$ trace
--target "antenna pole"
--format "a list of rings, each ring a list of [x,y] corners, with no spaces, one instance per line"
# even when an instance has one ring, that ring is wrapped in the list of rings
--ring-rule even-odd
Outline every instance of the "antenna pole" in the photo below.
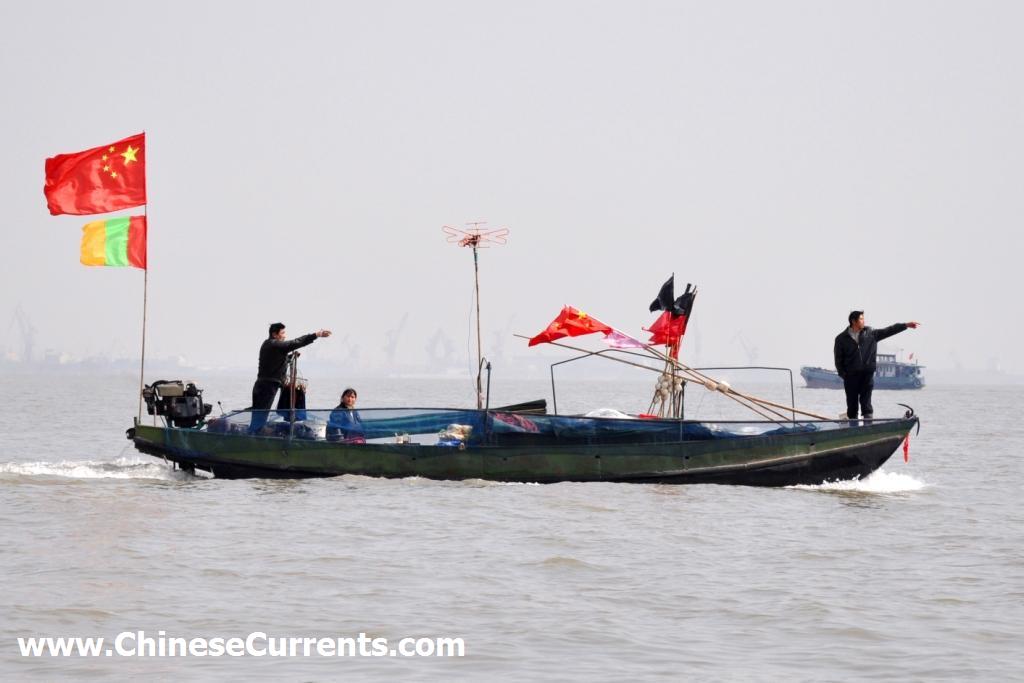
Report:
[[[500,228],[487,230],[483,228],[485,221],[468,222],[465,230],[448,226],[442,226],[442,230],[445,234],[449,243],[455,243],[463,247],[471,247],[473,252],[475,305],[476,311],[476,330],[478,357],[478,369],[476,379],[477,409],[483,409],[484,399],[482,380],[483,364],[480,307],[479,268],[478,249],[493,245],[502,245],[506,243],[509,230],[505,228]]]
[[[480,308],[479,279],[478,256],[478,251],[477,244],[473,244],[474,271],[475,277],[476,317],[476,325],[478,353],[478,371],[476,379],[477,407],[478,410],[482,408],[482,385],[481,381],[482,367],[482,352],[481,331]]]

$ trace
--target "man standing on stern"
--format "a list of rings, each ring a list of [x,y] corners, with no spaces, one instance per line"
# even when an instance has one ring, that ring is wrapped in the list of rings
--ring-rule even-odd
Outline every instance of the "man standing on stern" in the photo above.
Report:
[[[835,338],[834,353],[836,370],[844,382],[847,405],[847,417],[851,420],[857,419],[859,403],[864,420],[873,419],[873,408],[871,402],[876,364],[877,342],[901,332],[909,328],[914,329],[919,326],[919,322],[898,323],[878,330],[865,326],[864,311],[853,311],[848,315],[849,326]]]
[[[250,433],[257,433],[266,422],[275,397],[283,383],[290,353],[314,342],[317,338],[331,336],[331,331],[323,329],[291,340],[286,340],[286,329],[283,323],[278,322],[270,325],[268,338],[261,345],[259,354],[258,375],[252,390],[252,415],[249,429]]]

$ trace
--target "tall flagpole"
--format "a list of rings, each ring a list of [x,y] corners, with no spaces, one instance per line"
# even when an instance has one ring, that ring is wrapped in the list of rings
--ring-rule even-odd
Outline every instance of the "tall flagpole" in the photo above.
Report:
[[[148,282],[148,252],[147,254],[147,267],[144,271],[143,306],[141,356],[140,373],[138,416],[140,423],[141,421],[144,382],[144,377],[146,338],[147,314]],[[148,217],[147,219],[147,243],[148,241]],[[144,209],[144,215],[146,214]]]
[[[146,203],[144,206],[144,217],[146,228],[146,267],[144,271],[143,304],[141,348],[140,375],[138,413],[138,421],[141,422],[144,382],[145,355],[146,341],[147,313],[148,291],[148,269],[149,263],[148,248],[149,236],[148,223],[148,182],[145,174],[144,177],[144,186],[146,193]],[[144,150],[144,159],[148,162],[148,141]]]

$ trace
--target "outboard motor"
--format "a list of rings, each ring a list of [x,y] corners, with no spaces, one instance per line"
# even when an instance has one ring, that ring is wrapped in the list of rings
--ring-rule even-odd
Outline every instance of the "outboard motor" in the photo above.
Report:
[[[194,383],[177,380],[160,380],[145,386],[142,395],[146,403],[148,414],[163,416],[172,427],[190,428],[199,425],[212,411],[212,405],[202,403],[202,390],[197,388]]]

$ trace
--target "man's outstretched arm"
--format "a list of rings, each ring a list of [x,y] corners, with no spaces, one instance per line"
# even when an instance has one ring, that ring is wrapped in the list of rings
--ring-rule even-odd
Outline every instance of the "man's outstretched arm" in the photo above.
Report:
[[[897,323],[888,327],[880,329],[875,331],[875,339],[880,341],[903,331],[909,328],[914,329],[918,327],[921,323],[914,321],[903,323]]]
[[[288,340],[271,340],[273,346],[288,351],[292,351],[310,344],[318,338],[330,336],[331,331],[323,329],[312,333]]]

